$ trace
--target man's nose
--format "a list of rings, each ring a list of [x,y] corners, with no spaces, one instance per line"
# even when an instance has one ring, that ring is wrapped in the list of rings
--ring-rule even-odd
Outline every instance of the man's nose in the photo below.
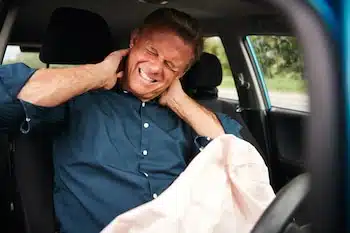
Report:
[[[163,64],[163,62],[158,59],[155,59],[157,60],[153,60],[150,64],[149,67],[149,71],[154,74],[157,74],[161,72]]]

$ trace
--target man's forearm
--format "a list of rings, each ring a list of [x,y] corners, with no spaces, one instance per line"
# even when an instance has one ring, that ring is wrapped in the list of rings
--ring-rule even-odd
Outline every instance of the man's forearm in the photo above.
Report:
[[[123,57],[127,55],[129,50],[127,48],[110,53],[102,62],[95,64],[78,66],[73,68],[53,69],[42,69],[35,72],[21,90],[17,97],[18,98],[31,103],[34,104],[45,107],[53,107],[61,104],[76,96],[93,89],[98,89],[100,88],[109,89],[113,88],[117,81],[117,79],[123,77],[123,71],[116,72]]]
[[[93,79],[96,79],[96,71],[95,65],[84,65],[71,68],[55,69],[41,69],[36,71],[21,90],[17,97],[22,100],[41,106],[48,107],[53,107],[61,104],[76,96],[95,88],[99,84]]]
[[[220,122],[217,118],[215,114],[205,108],[197,103],[195,101],[185,94],[184,95],[176,99],[169,101],[168,105],[174,112],[194,129],[198,135],[204,136],[212,138],[215,138],[221,135],[226,134]]]

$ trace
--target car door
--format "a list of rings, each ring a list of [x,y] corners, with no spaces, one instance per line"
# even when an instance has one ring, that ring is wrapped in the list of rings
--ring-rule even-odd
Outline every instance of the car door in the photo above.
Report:
[[[258,143],[262,151],[262,155],[270,171],[270,177],[273,188],[277,191],[293,178],[305,170],[305,160],[303,156],[305,123],[309,115],[307,82],[303,75],[304,63],[302,54],[299,48],[298,43],[285,18],[275,15],[268,18],[264,17],[251,19],[243,18],[235,19],[241,24],[234,30],[230,28],[221,30],[222,37],[230,64],[239,99],[239,104],[236,109],[241,114],[252,134]]]
[[[284,23],[289,23],[290,31],[275,27],[280,20],[270,21],[271,25],[265,24],[264,17],[256,18],[252,20],[256,27],[251,27],[242,20],[238,22],[244,26],[235,39],[226,31],[224,42],[228,47],[230,60],[234,62],[234,56],[239,57],[240,61],[233,70],[238,94],[240,98],[240,107],[253,134],[267,153],[266,160],[272,174],[272,184],[277,192],[289,177],[304,170],[305,164],[312,176],[310,198],[307,203],[310,216],[313,222],[313,232],[343,232],[345,220],[344,204],[348,203],[348,193],[344,188],[344,175],[348,175],[348,136],[344,131],[349,132],[348,124],[349,114],[343,110],[348,110],[349,78],[341,78],[340,66],[343,65],[336,55],[345,53],[343,49],[339,50],[338,27],[339,23],[333,14],[340,5],[330,3],[334,1],[293,1],[271,0],[278,10],[284,13]],[[297,36],[299,44],[303,46],[303,55],[305,62],[305,72],[307,76],[298,79],[308,83],[307,87],[310,98],[310,111],[293,108],[291,103],[280,105],[279,101],[285,98],[278,96],[273,100],[273,89],[260,65],[256,49],[250,40],[249,36]],[[251,85],[240,86],[240,80]],[[241,95],[249,98],[241,99]],[[267,56],[274,56],[273,52]],[[350,8],[341,8],[342,11]],[[299,100],[298,106],[303,101]],[[236,65],[232,62],[231,67]]]
[[[249,35],[244,38],[244,43],[253,64],[258,72],[258,83],[264,94],[267,109],[265,118],[266,128],[266,133],[270,166],[276,190],[278,190],[294,177],[305,171],[306,161],[304,157],[305,140],[304,139],[306,123],[309,113],[308,81],[304,78],[304,66],[303,55],[296,39],[295,36],[276,34],[270,34],[264,35],[261,34],[257,35]]]

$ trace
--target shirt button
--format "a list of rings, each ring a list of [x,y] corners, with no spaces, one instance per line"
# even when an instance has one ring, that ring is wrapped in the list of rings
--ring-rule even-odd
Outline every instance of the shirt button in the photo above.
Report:
[[[149,153],[148,152],[147,150],[143,150],[142,154],[143,152],[143,156],[144,154],[145,156]]]
[[[149,123],[144,123],[144,128],[148,128],[149,127]]]
[[[153,197],[154,199],[158,197],[159,196],[155,193],[154,192]]]
[[[142,107],[145,107],[145,102],[143,102],[142,105]]]
[[[144,172],[145,173],[143,173],[145,177],[146,177],[150,176],[148,174]]]

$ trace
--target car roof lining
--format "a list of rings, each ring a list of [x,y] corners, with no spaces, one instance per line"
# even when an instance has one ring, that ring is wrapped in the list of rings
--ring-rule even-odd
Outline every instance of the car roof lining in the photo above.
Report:
[[[72,7],[89,10],[101,15],[107,22],[110,28],[114,38],[118,38],[116,48],[127,46],[131,30],[139,25],[145,16],[154,10],[162,6],[160,5],[141,3],[137,0],[101,0],[97,1],[93,0],[52,0],[48,1],[38,0],[22,0],[16,20],[9,40],[9,44],[16,44],[23,45],[27,47],[35,47],[40,46],[42,38],[48,24],[51,13],[58,7]],[[289,31],[279,16],[275,8],[255,0],[215,0],[215,5],[213,0],[169,0],[169,3],[164,7],[172,7],[186,12],[197,18],[201,23],[205,35],[218,35],[218,25],[233,25],[232,30],[238,35],[237,31],[244,33],[247,31],[276,31],[287,32]],[[230,24],[225,23],[230,20]]]

